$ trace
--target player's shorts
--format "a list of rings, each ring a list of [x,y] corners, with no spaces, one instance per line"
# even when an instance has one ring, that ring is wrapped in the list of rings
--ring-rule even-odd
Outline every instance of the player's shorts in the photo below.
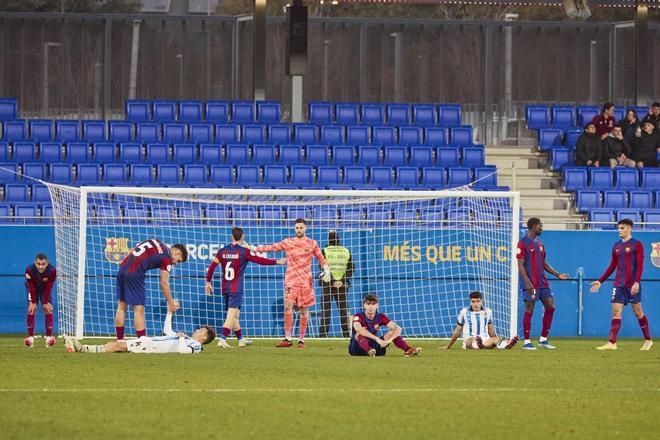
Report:
[[[310,307],[316,304],[315,296],[313,287],[301,286],[285,286],[285,301],[295,303],[299,307]]]
[[[126,340],[125,342],[127,346],[127,351],[131,353],[150,353],[153,343],[152,339],[146,336],[142,336],[139,338]]]
[[[638,292],[634,296],[629,288],[613,288],[611,298],[611,303],[619,303],[624,305],[631,304],[636,304],[641,302],[642,296],[642,290],[641,285]]]
[[[146,299],[145,274],[141,273],[134,273],[123,270],[119,270],[117,274],[117,279],[116,288],[118,300],[123,301],[131,305],[145,305]]]
[[[521,289],[522,299],[527,302],[534,302],[540,300],[538,299],[552,298],[553,296],[551,289],[546,287],[535,289],[535,294],[531,295],[527,289]]]
[[[357,335],[351,338],[349,346],[349,354],[352,356],[368,356],[368,353],[362,349],[359,345],[356,339]],[[376,356],[382,356],[386,354],[387,347],[382,347],[375,341],[369,338],[369,344],[370,348],[376,349]]]
[[[240,310],[242,303],[242,299],[243,293],[227,294],[223,294],[224,301],[225,307],[225,312],[230,308],[236,308]]]
[[[43,301],[44,295],[43,291],[42,293],[36,293],[36,304],[37,304],[41,303],[43,306],[44,302]],[[26,290],[26,297],[29,305],[30,301],[31,303],[30,298],[31,294],[27,288]]]

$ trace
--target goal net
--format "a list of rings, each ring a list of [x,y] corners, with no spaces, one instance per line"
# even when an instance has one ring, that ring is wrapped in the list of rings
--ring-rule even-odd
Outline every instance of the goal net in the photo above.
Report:
[[[350,250],[355,269],[348,286],[348,313],[360,312],[365,294],[377,293],[381,311],[402,326],[405,337],[450,337],[460,309],[468,305],[470,291],[482,291],[485,305],[492,309],[496,331],[503,336],[517,334],[517,268],[515,258],[519,219],[519,195],[514,192],[480,192],[467,189],[440,191],[251,190],[237,189],[95,187],[72,187],[48,184],[53,204],[59,281],[58,291],[60,332],[82,337],[115,335],[114,318],[117,300],[115,275],[123,258],[138,243],[155,237],[170,245],[183,243],[189,251],[189,260],[173,268],[169,283],[182,308],[174,315],[174,327],[187,333],[206,323],[220,330],[225,317],[224,302],[219,290],[223,271],[219,266],[214,275],[214,295],[205,295],[205,274],[214,255],[222,246],[232,243],[231,227],[243,227],[246,243],[257,245],[273,244],[293,235],[294,219],[304,218],[308,221],[307,236],[316,240],[322,249],[328,245],[328,232],[336,230],[340,244]],[[256,337],[279,337],[283,335],[283,292],[285,267],[249,264],[245,273],[241,323],[245,334]],[[167,306],[159,286],[159,270],[147,273],[146,333],[159,335]],[[321,270],[315,260],[312,267],[317,305],[311,308],[308,336],[317,336],[321,312],[322,290],[317,277]],[[328,336],[341,336],[337,303],[333,303]],[[135,333],[129,312],[126,324],[127,334]],[[267,258],[283,258],[283,253],[268,253]]]

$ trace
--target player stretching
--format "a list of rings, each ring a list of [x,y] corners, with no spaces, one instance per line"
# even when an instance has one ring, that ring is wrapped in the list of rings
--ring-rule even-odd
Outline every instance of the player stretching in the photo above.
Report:
[[[492,310],[483,306],[482,294],[478,291],[470,292],[470,306],[462,309],[459,314],[457,320],[457,325],[448,344],[444,349],[450,349],[462,332],[463,338],[463,349],[511,349],[518,341],[518,336],[514,336],[508,340],[497,336],[492,321]]]
[[[233,243],[224,247],[217,252],[207,271],[205,291],[207,295],[213,294],[212,279],[216,266],[221,265],[223,269],[222,286],[222,294],[225,301],[226,319],[223,325],[218,347],[223,348],[232,348],[226,340],[232,330],[238,340],[238,347],[245,347],[253,342],[243,337],[239,321],[240,309],[242,304],[243,288],[243,277],[248,261],[263,265],[286,264],[286,259],[275,260],[264,258],[254,255],[242,245],[244,233],[241,228],[235,227],[232,230]]]
[[[404,351],[405,357],[416,356],[421,352],[421,348],[409,346],[405,340],[401,337],[402,328],[384,314],[378,312],[378,299],[376,295],[372,294],[367,294],[363,301],[363,310],[353,316],[353,320],[351,336],[349,346],[349,354],[353,356],[381,356],[386,354],[386,349],[389,344],[393,342],[397,347]],[[389,331],[381,337],[378,337],[378,330],[382,327],[386,327]]]
[[[327,262],[320,250],[316,241],[305,236],[307,226],[304,219],[300,218],[295,220],[294,229],[296,237],[288,238],[278,243],[271,245],[252,247],[252,251],[263,252],[270,252],[285,251],[287,268],[285,275],[285,302],[284,319],[285,339],[279,343],[276,347],[292,347],[293,305],[297,305],[300,311],[300,326],[298,344],[298,348],[304,348],[304,341],[308,320],[308,308],[316,303],[314,294],[311,268],[312,256],[316,257],[323,269],[323,281],[327,283],[331,280],[330,270]]]
[[[519,240],[517,252],[519,275],[519,285],[523,295],[525,310],[523,319],[524,349],[529,350],[536,350],[530,339],[532,317],[536,300],[540,299],[544,306],[544,310],[542,330],[539,340],[539,346],[548,349],[557,348],[549,343],[548,337],[554,315],[554,299],[544,272],[548,272],[562,280],[568,279],[569,275],[557,272],[546,260],[546,248],[538,238],[543,233],[543,224],[539,218],[530,218],[527,223],[528,229],[527,236]]]
[[[145,279],[147,271],[160,268],[160,286],[168,305],[168,311],[173,314],[179,307],[178,302],[172,298],[169,283],[169,277],[171,268],[181,262],[186,262],[188,255],[187,249],[181,244],[175,244],[170,248],[158,239],[151,239],[139,243],[124,259],[120,264],[120,268],[117,273],[117,288],[118,305],[115,320],[117,340],[124,340],[124,326],[127,304],[132,305],[134,314],[134,327],[138,338],[146,335],[145,322],[145,310],[146,294]]]
[[[653,344],[651,337],[647,318],[644,313],[641,305],[642,291],[640,283],[643,271],[644,257],[644,251],[642,243],[632,237],[633,220],[623,219],[616,224],[621,241],[615,243],[612,250],[610,264],[603,275],[591,285],[590,291],[595,294],[607,278],[617,269],[611,298],[612,308],[612,318],[609,339],[605,345],[597,347],[598,350],[617,350],[617,337],[621,324],[621,318],[623,309],[626,304],[630,303],[634,313],[637,318],[645,340],[640,350],[650,350]]]
[[[50,297],[53,285],[56,279],[56,270],[54,266],[49,263],[46,254],[40,253],[36,255],[34,263],[28,266],[25,271],[25,284],[28,297],[28,304],[27,323],[28,337],[23,341],[26,347],[32,348],[34,344],[34,328],[38,302],[41,302],[45,319],[46,341],[46,347],[49,348],[55,344],[56,340],[52,337],[53,319],[53,307],[50,301]]]

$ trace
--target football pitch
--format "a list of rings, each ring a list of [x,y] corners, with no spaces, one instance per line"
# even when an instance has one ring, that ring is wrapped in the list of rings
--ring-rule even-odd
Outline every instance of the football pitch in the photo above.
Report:
[[[46,349],[39,338],[32,350],[22,346],[22,336],[1,336],[0,341],[0,422],[2,439],[39,438],[219,438],[355,438],[362,435],[377,438],[660,438],[660,423],[656,414],[660,404],[660,346],[640,353],[641,340],[621,340],[617,352],[599,352],[592,349],[604,340],[552,340],[559,348],[555,351],[525,352],[519,346],[509,351],[438,350],[443,341],[418,341],[424,352],[417,358],[404,358],[401,351],[391,346],[385,358],[348,357],[345,342],[307,340],[307,349],[274,348],[275,340],[257,340],[252,347],[221,351],[211,344],[199,355],[158,355],[66,353],[60,339],[54,349]]]

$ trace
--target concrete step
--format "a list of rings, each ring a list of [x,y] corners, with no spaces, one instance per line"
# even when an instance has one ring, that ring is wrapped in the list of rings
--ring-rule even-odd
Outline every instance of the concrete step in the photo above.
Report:
[[[521,205],[526,209],[532,209],[536,210],[540,209],[551,210],[557,210],[569,214],[571,213],[571,200],[567,198],[557,197],[521,197]]]
[[[494,146],[492,147],[486,147],[486,155],[508,156],[515,157],[519,157],[528,155],[532,156],[541,154],[536,148],[526,147],[512,147],[508,146],[504,147],[500,146]]]
[[[547,158],[542,156],[508,157],[510,156],[492,156],[486,155],[485,162],[489,165],[495,165],[499,168],[506,169],[516,168],[517,169],[528,169],[547,168],[548,162]]]
[[[513,176],[502,175],[498,173],[498,185],[507,185],[513,190],[521,191],[526,190],[552,189],[559,188],[560,184],[555,178],[551,177],[521,176],[516,175],[515,182]]]

